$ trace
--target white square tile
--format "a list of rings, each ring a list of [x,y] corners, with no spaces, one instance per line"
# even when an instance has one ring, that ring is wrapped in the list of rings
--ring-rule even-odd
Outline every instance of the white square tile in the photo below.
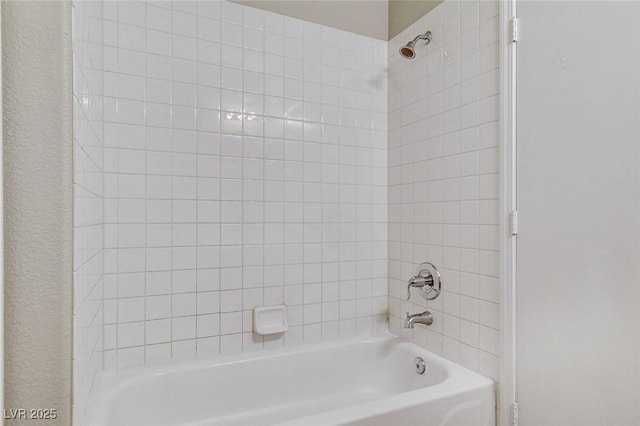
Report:
[[[139,346],[144,344],[144,322],[131,322],[129,323],[122,323],[118,324],[117,329],[117,333],[118,335],[117,340],[118,348],[123,348],[135,346]]]
[[[184,13],[174,10],[172,13],[172,30],[174,33],[192,37],[196,37],[196,24],[197,20],[195,15],[188,13]]]
[[[494,350],[498,296],[496,275],[498,174],[498,44],[497,5],[445,3],[418,21],[438,35],[417,62],[387,61],[385,43],[228,2],[176,3],[174,10],[154,4],[132,12],[111,14],[122,30],[118,36],[105,24],[104,39],[125,49],[104,48],[105,86],[104,118],[122,124],[105,128],[105,146],[122,149],[105,151],[105,192],[110,198],[104,201],[104,217],[113,225],[104,241],[118,249],[105,253],[105,269],[118,273],[104,294],[119,298],[105,306],[106,319],[118,321],[118,307],[126,319],[143,325],[142,340],[133,329],[124,331],[123,342],[116,341],[115,322],[104,345],[141,345],[118,350],[119,366],[177,358],[189,358],[261,349],[268,344],[252,335],[249,308],[259,304],[290,303],[291,330],[284,339],[269,341],[272,346],[372,332],[375,313],[386,314],[387,275],[402,281],[416,259],[428,258],[444,267],[451,294],[432,305],[449,313],[443,319],[434,308],[438,326],[416,337],[422,344],[474,368],[494,369],[495,360],[480,355]],[[390,82],[374,87],[366,83],[383,81],[372,72],[362,79],[360,69],[374,70],[389,65]],[[387,268],[387,220],[392,241],[390,253],[407,266]],[[392,291],[389,303],[394,306],[396,294]],[[486,325],[481,333],[475,320]],[[387,201],[387,182],[392,183]]]
[[[228,22],[243,25],[243,9],[245,8],[240,5],[233,3],[224,1],[226,2],[220,2],[220,19],[225,22]]]
[[[153,344],[170,342],[171,338],[171,320],[167,319],[159,320],[149,321],[145,322],[145,328],[146,338],[145,343],[148,345]]]
[[[186,317],[171,318],[172,336],[172,341],[178,340],[191,339],[195,338],[196,334],[196,316],[184,316]]]
[[[220,333],[220,325],[219,314],[214,314],[210,315],[199,315],[197,318],[197,337],[199,338],[203,337],[218,336]]]

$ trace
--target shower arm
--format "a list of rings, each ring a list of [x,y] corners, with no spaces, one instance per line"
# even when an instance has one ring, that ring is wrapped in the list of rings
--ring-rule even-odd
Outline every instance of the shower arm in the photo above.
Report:
[[[420,34],[414,38],[411,42],[411,43],[415,45],[416,42],[420,40],[425,40],[430,43],[432,36],[430,31],[425,32],[427,33],[421,34]]]

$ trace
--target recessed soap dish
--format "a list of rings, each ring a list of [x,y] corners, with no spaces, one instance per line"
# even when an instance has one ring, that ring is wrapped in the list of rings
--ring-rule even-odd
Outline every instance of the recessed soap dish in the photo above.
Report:
[[[271,306],[257,307],[253,309],[253,315],[254,331],[256,334],[263,335],[282,333],[288,330],[288,325],[286,317],[286,305],[279,305],[277,306]]]

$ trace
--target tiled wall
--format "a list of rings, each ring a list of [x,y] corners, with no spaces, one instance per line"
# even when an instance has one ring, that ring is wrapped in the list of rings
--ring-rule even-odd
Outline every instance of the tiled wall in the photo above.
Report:
[[[499,165],[499,2],[447,0],[389,42],[389,259],[390,291],[389,308],[390,330],[408,337],[434,352],[498,380],[499,360]],[[415,290],[409,303],[405,301],[406,280],[415,274],[417,265],[428,260],[441,268],[444,293],[437,299],[428,303]],[[432,43],[426,47],[419,43],[415,60],[402,59],[397,52],[399,47],[427,29],[433,33]],[[402,329],[402,319],[407,311],[417,313],[426,307],[434,314],[434,324],[428,328]]]
[[[77,424],[81,424],[86,402],[96,375],[103,369],[103,260],[104,234],[103,215],[103,155],[102,62],[103,56],[102,33],[102,6],[100,2],[82,2],[73,3],[73,146],[74,168],[73,180],[74,186],[74,224],[73,351],[73,415]]]
[[[226,2],[104,2],[105,177],[105,368],[109,370],[147,363],[235,353],[372,332],[387,327],[387,141],[386,42],[376,40]],[[286,334],[265,338],[252,334],[251,308],[258,305],[287,304],[290,329]]]
[[[499,253],[498,199],[499,177],[498,100],[499,77],[498,4],[492,1],[446,1],[388,43],[226,2],[118,2],[74,3],[74,148],[75,166],[74,403],[86,395],[103,364],[108,371],[133,365],[241,352],[384,330],[389,309],[390,331],[404,335],[435,352],[498,379],[499,303],[498,273]],[[409,303],[403,300],[406,281],[426,259],[442,268],[444,295],[426,304],[416,292]],[[265,338],[252,334],[251,307],[286,303],[291,329],[283,335]],[[406,311],[417,312],[427,306],[435,316],[434,326],[403,330],[400,323]],[[430,46],[418,46],[415,60],[400,59],[397,47],[428,29],[434,34]]]

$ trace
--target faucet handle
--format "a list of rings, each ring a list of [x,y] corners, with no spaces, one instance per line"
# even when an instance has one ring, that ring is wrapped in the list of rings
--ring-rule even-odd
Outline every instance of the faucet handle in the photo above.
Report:
[[[439,271],[431,262],[425,262],[419,265],[417,274],[408,281],[407,292],[407,300],[409,300],[411,295],[411,287],[421,288],[421,291],[424,298],[428,300],[433,300],[439,296],[441,289],[441,280]]]
[[[417,275],[409,279],[407,287],[407,296],[406,300],[409,301],[411,294],[411,287],[422,288],[426,285],[432,285],[433,280],[432,280],[431,276],[425,277]]]

